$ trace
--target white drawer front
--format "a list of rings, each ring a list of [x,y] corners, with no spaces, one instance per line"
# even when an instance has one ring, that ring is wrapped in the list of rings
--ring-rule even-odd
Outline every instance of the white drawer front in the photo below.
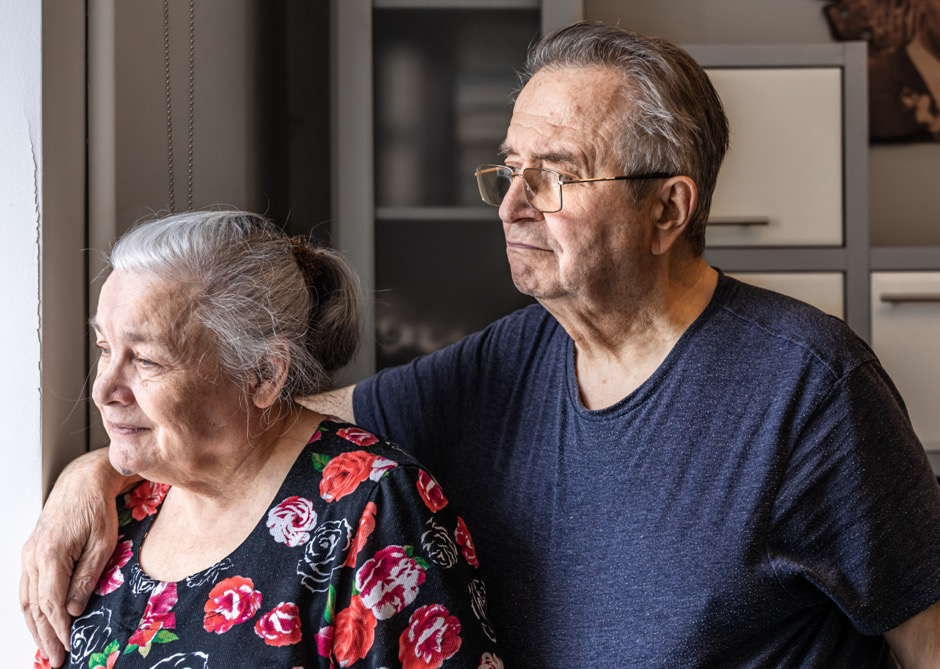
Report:
[[[887,371],[897,386],[908,408],[915,430],[928,451],[940,452],[940,272],[874,272],[872,276],[872,346]]]
[[[729,275],[742,281],[795,298],[812,305],[825,312],[843,319],[845,310],[844,301],[844,275],[840,272],[811,273],[797,272],[784,272],[762,273],[742,272]]]
[[[707,241],[710,246],[840,246],[843,242],[842,134],[841,71],[837,68],[759,68],[755,69],[711,69],[708,73],[724,103],[731,127],[731,146],[720,172],[711,210]]]

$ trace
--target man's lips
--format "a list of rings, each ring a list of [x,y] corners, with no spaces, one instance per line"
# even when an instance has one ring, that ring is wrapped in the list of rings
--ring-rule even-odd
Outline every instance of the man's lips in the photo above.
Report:
[[[550,250],[546,248],[527,243],[515,241],[507,241],[507,247],[511,249],[518,250],[530,250],[539,251],[550,252]]]

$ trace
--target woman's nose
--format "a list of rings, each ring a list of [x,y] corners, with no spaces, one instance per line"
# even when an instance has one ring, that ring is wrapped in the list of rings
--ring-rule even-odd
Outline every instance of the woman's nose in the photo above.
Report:
[[[527,186],[523,176],[516,174],[499,207],[499,216],[503,223],[510,224],[539,218],[543,215],[529,203],[526,192]]]
[[[99,359],[97,375],[93,387],[92,396],[96,405],[103,406],[107,404],[116,403],[126,406],[134,402],[134,396],[124,377],[125,371],[118,361]]]

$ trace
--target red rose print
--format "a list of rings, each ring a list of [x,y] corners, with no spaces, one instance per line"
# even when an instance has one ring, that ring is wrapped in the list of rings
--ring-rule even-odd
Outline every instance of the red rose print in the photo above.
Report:
[[[116,547],[99,580],[94,592],[99,595],[106,595],[118,589],[124,582],[124,576],[120,569],[130,560],[132,553],[132,541],[120,541],[124,536],[120,536]]]
[[[215,585],[210,592],[208,601],[204,604],[204,627],[207,632],[225,633],[235,625],[247,621],[257,612],[261,605],[262,595],[259,591],[255,590],[251,579],[235,576],[224,580]]]
[[[282,602],[271,611],[260,617],[255,626],[255,633],[263,639],[267,645],[276,646],[285,646],[298,643],[301,639],[301,622],[298,608],[294,603]]]
[[[375,521],[374,517],[377,511],[376,505],[370,501],[367,504],[360,519],[357,531],[349,551],[345,563],[341,566],[346,566],[351,568],[355,568],[357,558],[359,553],[374,530],[375,526]]]
[[[33,664],[33,669],[52,669],[50,661],[42,656],[39,650],[37,649],[34,659]]]
[[[309,444],[318,441],[322,438],[322,434],[320,430],[318,428],[310,438],[307,443]]]
[[[352,596],[350,606],[342,610],[336,615],[332,646],[332,652],[341,667],[347,667],[366,657],[374,642],[374,632],[377,621],[372,611],[364,606],[359,596]]]
[[[328,502],[335,501],[353,492],[360,483],[368,479],[377,456],[363,451],[355,451],[341,454],[330,460],[323,471],[323,477],[319,486],[321,497]]]
[[[322,627],[315,636],[318,653],[321,657],[330,658],[330,668],[333,669],[334,665],[331,656],[332,652],[333,626]]]
[[[359,428],[353,427],[346,427],[338,430],[337,435],[359,446],[367,447],[374,444],[380,440],[372,434]]]
[[[363,451],[355,451],[341,454],[329,460],[322,472],[323,476],[320,485],[320,493],[322,498],[328,502],[333,502],[355,491],[359,484],[368,479],[376,481],[389,470],[398,465],[394,462]]]
[[[462,548],[462,553],[469,564],[475,568],[479,568],[479,562],[476,555],[474,543],[462,518],[458,517],[458,523],[455,535],[457,542]]]
[[[438,604],[420,607],[412,614],[408,626],[399,638],[399,658],[403,669],[438,669],[444,661],[456,654],[461,645],[460,631],[461,627],[457,618],[451,615],[445,607]]]
[[[385,620],[396,614],[413,602],[417,595],[419,586],[425,581],[426,576],[423,568],[411,557],[404,547],[390,546],[379,551],[356,572],[355,586],[361,594],[363,604],[370,608],[378,620]]]
[[[266,524],[272,537],[278,542],[283,543],[290,547],[300,546],[308,542],[310,538],[310,532],[317,523],[317,515],[314,510],[312,501],[302,497],[290,496],[269,511]]]
[[[427,473],[421,469],[418,476],[417,488],[422,499],[429,510],[433,513],[435,513],[447,506],[448,502],[437,482]]]
[[[136,630],[128,640],[128,645],[136,645],[142,648],[149,646],[157,633],[164,629],[175,629],[175,615],[171,610],[178,600],[176,584],[171,582],[162,582],[153,589],[146,605],[145,611]]]
[[[133,489],[130,493],[124,494],[125,507],[131,510],[134,520],[141,520],[156,513],[157,508],[162,502],[170,487],[169,485],[152,482],[144,481]]]

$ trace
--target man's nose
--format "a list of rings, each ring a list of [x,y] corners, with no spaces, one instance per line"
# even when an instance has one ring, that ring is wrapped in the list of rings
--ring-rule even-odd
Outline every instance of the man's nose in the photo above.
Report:
[[[522,175],[513,176],[512,182],[499,207],[499,216],[503,223],[511,224],[539,218],[543,215],[530,204],[526,194],[527,186]]]

